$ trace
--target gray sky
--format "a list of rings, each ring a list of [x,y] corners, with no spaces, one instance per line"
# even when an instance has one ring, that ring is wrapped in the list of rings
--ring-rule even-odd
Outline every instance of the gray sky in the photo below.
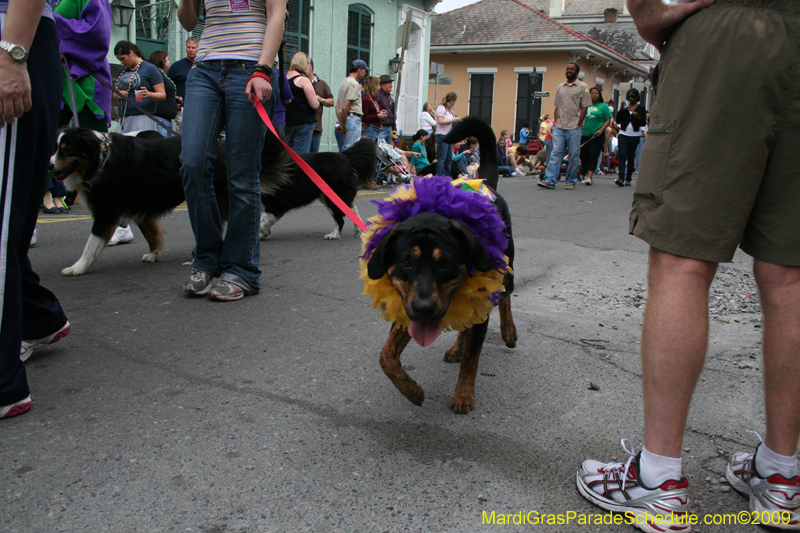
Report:
[[[434,11],[437,13],[443,13],[449,11],[475,3],[480,0],[443,0],[435,7]]]

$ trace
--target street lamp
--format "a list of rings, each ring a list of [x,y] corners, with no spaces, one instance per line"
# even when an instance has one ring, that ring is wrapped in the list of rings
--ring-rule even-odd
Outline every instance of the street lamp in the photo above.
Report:
[[[130,25],[131,19],[135,10],[135,6],[128,0],[112,0],[110,4],[112,12],[112,21],[116,26],[127,27]]]
[[[397,74],[398,73],[401,62],[401,60],[398,54],[396,53],[395,57],[389,60],[389,64],[390,70],[393,74]]]

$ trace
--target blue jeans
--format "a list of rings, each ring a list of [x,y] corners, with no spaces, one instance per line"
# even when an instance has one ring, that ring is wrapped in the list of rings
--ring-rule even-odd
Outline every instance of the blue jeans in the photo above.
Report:
[[[307,123],[309,124],[295,125],[286,125],[284,129],[287,142],[297,154],[305,154],[311,151],[312,134],[316,123]]]
[[[343,152],[344,138],[344,134],[340,133],[337,128],[334,133],[338,148],[339,152]]]
[[[318,153],[320,145],[322,132],[314,130],[312,134],[311,146],[310,151],[312,153]]]
[[[356,115],[350,115],[346,118],[345,125],[345,129],[344,140],[341,151],[345,151],[354,145],[361,138],[362,128],[361,117]]]
[[[378,138],[383,140],[392,146],[392,128],[389,126],[382,126],[379,133]]]
[[[436,136],[438,160],[437,159],[436,175],[441,176],[451,176],[451,165],[453,152],[452,151],[452,145],[444,142],[445,135],[437,134]]]
[[[582,128],[566,129],[553,126],[553,149],[552,153],[548,158],[548,163],[545,180],[552,185],[555,185],[558,179],[561,163],[566,151],[567,147],[569,148],[569,155],[566,178],[566,183],[575,185],[577,182],[579,161],[580,157],[580,144],[582,133]]]
[[[365,137],[367,137],[375,141],[376,145],[379,138],[380,130],[379,128],[371,124],[366,124],[363,126],[362,135]]]
[[[156,125],[156,131],[165,137],[170,137],[174,135],[168,131],[167,128],[172,128],[172,121],[161,117],[157,117],[159,122]]]
[[[245,93],[246,84],[253,71],[254,61],[226,60],[222,61],[197,61],[187,77],[185,105],[183,113],[183,132],[180,170],[186,195],[186,202],[196,245],[193,251],[193,268],[234,283],[251,292],[259,289],[259,265],[260,253],[259,230],[261,212],[260,185],[261,156],[266,128]],[[230,215],[224,239],[222,233],[222,223],[213,184],[217,142],[222,126],[226,127],[227,163],[227,179],[230,198]]]

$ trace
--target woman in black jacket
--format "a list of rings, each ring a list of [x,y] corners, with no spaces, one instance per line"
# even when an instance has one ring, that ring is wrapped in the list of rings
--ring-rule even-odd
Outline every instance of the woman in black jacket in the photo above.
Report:
[[[626,94],[627,107],[622,107],[617,114],[616,121],[619,127],[618,141],[619,145],[619,178],[614,182],[621,187],[625,185],[630,186],[634,170],[636,151],[647,125],[647,110],[639,105],[640,95],[638,89],[632,88]]]

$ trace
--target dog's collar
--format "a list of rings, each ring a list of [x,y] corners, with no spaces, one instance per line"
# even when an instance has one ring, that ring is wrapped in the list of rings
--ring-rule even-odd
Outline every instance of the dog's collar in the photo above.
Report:
[[[100,166],[99,166],[101,170],[105,164],[110,156],[110,150],[112,142],[109,134],[102,132],[98,132],[101,138],[101,145]]]

